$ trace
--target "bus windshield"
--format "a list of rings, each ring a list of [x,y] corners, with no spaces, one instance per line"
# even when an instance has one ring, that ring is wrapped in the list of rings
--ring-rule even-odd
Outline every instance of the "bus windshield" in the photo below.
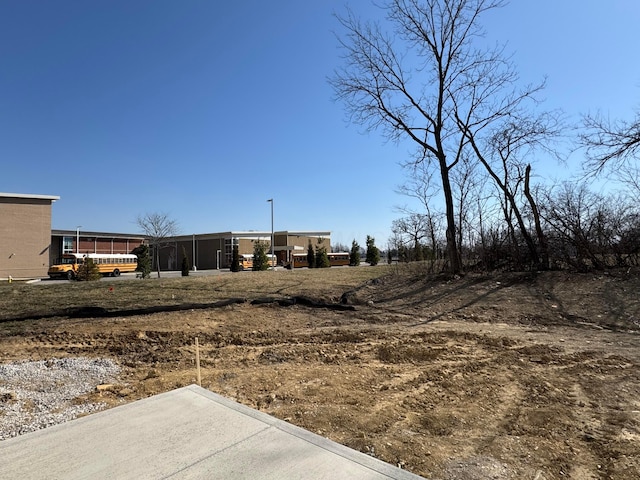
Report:
[[[64,257],[60,259],[59,260],[59,264],[75,264],[76,262],[76,258],[72,257]],[[77,264],[78,263],[82,263],[82,260],[78,260]]]

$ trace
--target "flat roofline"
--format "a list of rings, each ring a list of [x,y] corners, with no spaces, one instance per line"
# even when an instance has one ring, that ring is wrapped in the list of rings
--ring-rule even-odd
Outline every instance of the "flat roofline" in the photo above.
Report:
[[[220,239],[233,237],[238,238],[250,239],[255,238],[269,238],[271,235],[271,231],[254,230],[254,231],[249,230],[247,231],[229,231],[221,232],[201,233],[185,234],[168,237],[166,238],[172,241],[201,240]],[[305,236],[331,238],[331,231],[292,231],[282,230],[280,231],[274,231],[274,236],[288,235],[288,237],[296,236],[300,237]]]
[[[103,232],[87,231],[80,229],[79,233],[81,237],[91,237],[114,238],[124,238],[147,239],[146,235],[139,233],[133,234],[125,233]],[[52,229],[51,232],[52,236],[77,236],[77,230],[72,230]]]
[[[285,231],[281,232],[276,232],[274,233],[279,233],[286,234],[289,236],[325,236],[330,237],[331,233],[331,231]]]
[[[281,235],[285,234],[290,236],[294,235],[301,236],[313,236],[326,235],[328,236],[332,233],[329,231],[320,231],[316,230],[312,231],[299,231],[279,230],[273,231],[274,235]],[[233,235],[260,235],[262,236],[267,235],[271,236],[271,231],[251,230],[247,231],[236,231],[224,232]]]
[[[166,240],[175,241],[219,239],[232,237],[247,238],[267,238],[271,236],[271,231],[259,231],[234,231],[203,233],[185,234],[167,237]],[[142,233],[127,233],[99,232],[84,230],[80,229],[79,233],[81,237],[101,237],[140,238],[147,239],[146,235]],[[288,237],[297,236],[305,236],[331,238],[331,231],[285,231],[275,231],[274,236],[288,235]],[[78,230],[58,229],[51,229],[52,236],[76,236]]]
[[[55,201],[61,198],[58,196],[46,195],[30,194],[26,194],[8,193],[0,192],[0,197],[7,198],[12,198],[33,199],[37,199]]]

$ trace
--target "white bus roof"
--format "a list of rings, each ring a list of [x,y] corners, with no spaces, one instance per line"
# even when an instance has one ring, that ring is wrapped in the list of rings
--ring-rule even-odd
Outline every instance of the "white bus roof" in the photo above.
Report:
[[[127,258],[138,257],[134,254],[107,254],[85,253],[65,253],[64,255],[72,256],[76,258],[87,258],[85,257],[92,258]]]

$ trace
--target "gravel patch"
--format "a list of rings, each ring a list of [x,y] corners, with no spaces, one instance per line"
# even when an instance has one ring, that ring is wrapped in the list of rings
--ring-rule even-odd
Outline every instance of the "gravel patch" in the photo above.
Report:
[[[108,359],[94,359],[77,357],[36,361],[23,361],[0,364],[0,440],[6,439],[68,421],[83,415],[95,412],[105,408],[105,403],[76,403],[75,399],[94,390],[97,385],[115,379],[121,368],[114,362]]]

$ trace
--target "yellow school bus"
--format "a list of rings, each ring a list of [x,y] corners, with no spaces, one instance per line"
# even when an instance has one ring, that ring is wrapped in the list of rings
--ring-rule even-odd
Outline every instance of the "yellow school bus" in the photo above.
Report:
[[[254,254],[241,254],[239,257],[239,266],[241,270],[253,270],[253,264]],[[268,263],[270,257],[270,263],[271,267],[275,267],[277,264],[277,260],[275,255],[267,254],[266,255]]]
[[[137,256],[133,254],[85,254],[71,253],[65,254],[52,265],[49,267],[48,274],[50,278],[66,278],[73,281],[77,276],[78,269],[87,259],[91,259],[102,275],[118,276],[124,272],[134,272],[137,267]]]

